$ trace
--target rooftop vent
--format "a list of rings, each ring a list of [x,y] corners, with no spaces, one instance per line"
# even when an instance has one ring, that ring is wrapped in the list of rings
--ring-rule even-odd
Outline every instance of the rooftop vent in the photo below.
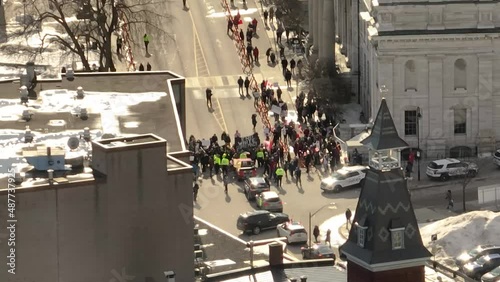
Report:
[[[31,131],[29,126],[26,126],[26,128],[24,136],[24,142],[27,143],[31,143],[33,140],[34,136],[32,132]]]
[[[80,110],[80,114],[79,116],[81,120],[88,120],[88,113],[86,108],[81,108]]]
[[[33,114],[28,110],[23,110],[22,117],[22,119],[26,121],[27,122],[29,122],[32,118]]]
[[[86,126],[83,130],[82,138],[86,141],[89,142],[91,140],[90,129],[87,127]]]
[[[67,67],[66,73],[66,77],[68,81],[73,81],[75,79],[74,75],[75,73],[73,69],[74,68],[69,67],[68,69]]]
[[[53,175],[54,171],[53,169],[49,169],[47,170],[48,174],[48,179],[49,181],[53,181]]]
[[[76,94],[77,92],[77,98],[79,99],[83,99],[84,97],[84,91],[82,87],[80,85],[77,89]]]
[[[21,104],[25,104],[28,103],[28,99],[29,92],[27,87],[23,85],[19,88],[19,92],[20,96]]]
[[[301,276],[300,279],[301,282],[307,282],[307,277],[305,276]]]

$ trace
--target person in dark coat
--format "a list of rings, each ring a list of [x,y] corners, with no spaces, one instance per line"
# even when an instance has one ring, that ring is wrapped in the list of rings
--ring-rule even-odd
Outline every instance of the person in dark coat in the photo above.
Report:
[[[286,69],[287,71],[288,63],[288,62],[286,58],[284,56],[281,62],[282,67],[283,71],[283,75],[285,75]]]
[[[295,70],[294,72],[296,65],[296,63],[294,59],[292,58],[290,61],[290,68],[293,75],[295,75]]]
[[[251,44],[249,42],[246,48],[247,54],[247,58],[249,62],[253,62],[253,48]]]
[[[318,226],[316,224],[313,230],[313,235],[315,239],[316,244],[318,242],[318,238],[320,235],[320,231]]]
[[[243,89],[244,81],[242,77],[240,76],[237,82],[238,82],[239,92],[240,95],[243,95]]]
[[[212,108],[212,103],[211,98],[213,94],[212,95],[212,90],[209,88],[207,88],[206,91],[206,97],[207,103],[207,107]]]
[[[253,113],[255,114],[252,114],[251,118],[252,120],[253,129],[255,132],[255,128],[257,124],[257,114]]]
[[[287,87],[290,88],[291,86],[292,73],[291,72],[289,69],[286,69],[285,74],[285,79],[287,83]]]
[[[270,57],[272,50],[272,48],[268,48],[266,51],[267,63],[271,62],[270,61]]]
[[[248,77],[247,76],[244,82],[244,84],[246,91],[246,95],[248,96],[250,95],[249,92],[250,81]]]
[[[240,38],[240,39],[244,44],[244,36],[245,36],[242,29],[241,29],[239,34]]]
[[[195,182],[193,186],[193,195],[195,203],[197,201],[197,197],[199,189],[200,188],[197,182]]]

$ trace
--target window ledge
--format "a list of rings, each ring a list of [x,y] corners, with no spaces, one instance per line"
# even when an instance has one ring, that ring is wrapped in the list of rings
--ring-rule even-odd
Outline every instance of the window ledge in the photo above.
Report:
[[[459,93],[462,94],[467,93],[467,89],[465,88],[455,88],[454,91],[455,93]]]
[[[454,133],[454,136],[459,137],[467,137],[467,133]]]
[[[413,88],[412,88],[405,89],[405,92],[408,93],[414,93],[418,92],[417,89]]]

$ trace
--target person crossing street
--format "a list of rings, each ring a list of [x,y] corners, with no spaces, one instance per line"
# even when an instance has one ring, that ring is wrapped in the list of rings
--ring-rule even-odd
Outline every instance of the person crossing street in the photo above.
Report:
[[[256,45],[253,50],[254,61],[257,63],[258,63],[259,51],[258,47]]]
[[[301,187],[302,187],[301,178],[301,174],[302,172],[300,168],[300,163],[296,168],[294,173],[295,175],[296,181],[296,185],[299,186],[299,182]]]
[[[253,130],[254,132],[257,124],[257,114],[253,113],[255,114],[252,114],[251,118],[252,120]]]
[[[275,175],[276,173],[277,180],[277,184],[278,188],[282,188],[282,179],[285,173],[284,169],[280,166],[276,169]]]
[[[242,77],[240,76],[237,82],[238,82],[239,92],[240,95],[243,95],[243,89],[244,81]]]
[[[207,103],[207,107],[211,109],[212,107],[212,103],[211,99],[213,94],[212,95],[212,90],[209,88],[207,88],[206,91],[206,97]]]
[[[248,96],[250,95],[249,92],[250,81],[248,77],[249,76],[247,76],[244,82],[244,84],[246,91],[246,95]]]

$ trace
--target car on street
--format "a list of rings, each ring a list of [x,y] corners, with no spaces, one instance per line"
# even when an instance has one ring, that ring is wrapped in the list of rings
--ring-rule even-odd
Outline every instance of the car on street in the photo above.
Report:
[[[333,250],[329,245],[325,244],[315,244],[310,247],[305,247],[301,248],[302,258],[305,259],[323,259],[332,258],[335,260],[336,258]]]
[[[320,189],[326,192],[339,192],[344,188],[356,185],[362,185],[363,184],[366,173],[369,168],[365,166],[346,166],[336,171],[330,176],[321,180]]]
[[[465,252],[464,252],[455,258],[455,262],[458,267],[460,268],[464,265],[481,257],[482,256],[494,253],[500,253],[500,245],[480,245],[469,251]]]
[[[266,210],[273,212],[279,212],[279,213],[283,212],[283,203],[279,196],[276,192],[272,191],[266,191],[261,193],[256,196],[256,200],[257,206],[259,209]]]
[[[247,179],[246,179],[244,183],[244,192],[248,200],[255,200],[257,195],[263,192],[270,191],[270,184],[268,180],[266,178],[262,177],[251,177]]]
[[[463,266],[463,272],[468,276],[474,279],[479,279],[485,274],[491,271],[496,267],[500,266],[500,254],[490,254],[481,257],[474,261],[468,263]]]
[[[496,282],[500,281],[500,265],[489,272],[485,274],[481,277],[481,282]]]
[[[259,234],[263,230],[272,229],[281,224],[285,222],[289,221],[289,215],[282,213],[272,213],[268,211],[262,210],[255,210],[257,211],[247,212],[239,215],[237,222],[237,229],[246,233],[252,233],[255,235]]]
[[[495,164],[498,166],[500,166],[500,149],[498,150],[494,153],[494,159],[493,159]]]
[[[280,237],[285,237],[287,238],[287,242],[288,244],[299,243],[306,243],[308,240],[308,236],[307,232],[304,227],[304,226],[297,222],[286,222],[277,226],[277,236]]]
[[[426,173],[429,178],[434,179],[438,179],[442,181],[446,181],[453,177],[475,177],[479,171],[478,167],[475,163],[467,162],[463,162],[457,159],[450,158],[431,161],[427,167]]]
[[[237,179],[241,181],[250,177],[255,177],[257,174],[255,163],[252,159],[248,158],[244,158],[246,159],[233,159],[233,166],[235,170],[237,177]]]

